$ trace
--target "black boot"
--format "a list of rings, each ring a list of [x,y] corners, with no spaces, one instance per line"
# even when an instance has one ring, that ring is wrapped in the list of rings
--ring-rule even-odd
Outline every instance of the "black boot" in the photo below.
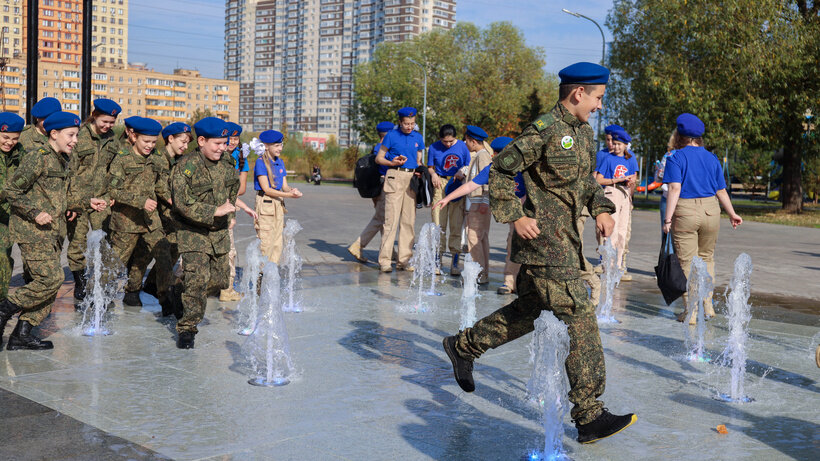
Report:
[[[473,361],[462,358],[455,349],[456,336],[448,336],[443,339],[443,347],[451,361],[453,367],[455,379],[461,388],[466,392],[474,392],[475,386],[472,374],[473,366]]]
[[[32,334],[31,331],[33,327],[28,321],[18,320],[18,322],[8,341],[7,348],[9,350],[18,350],[22,349],[31,350],[38,350],[53,349],[53,344],[51,341],[41,340]]]
[[[156,276],[155,278],[156,273],[152,270],[148,274],[144,283],[143,289],[142,291],[155,297],[159,299],[156,282]]]
[[[139,290],[135,292],[126,292],[123,298],[123,304],[130,306],[137,307],[142,307],[142,305],[139,294]]]
[[[586,424],[581,425],[576,423],[576,427],[578,431],[578,441],[585,444],[595,442],[599,440],[616,434],[637,421],[637,416],[633,414],[621,415],[612,415],[605,407],[601,414],[594,420]]]
[[[166,317],[174,314],[176,310],[175,308],[175,304],[171,295],[171,290],[159,299],[159,303],[162,309],[161,314],[162,317]]]
[[[174,285],[169,287],[168,291],[166,296],[168,300],[166,303],[171,314],[173,314],[178,321],[183,317],[184,311],[182,302],[181,297],[181,290],[179,285]],[[166,308],[163,304],[163,316]]]
[[[180,349],[194,349],[194,343],[195,333],[190,331],[185,331],[187,332],[182,332],[178,333],[177,346]]]
[[[19,312],[23,309],[21,307],[16,305],[7,299],[4,299],[0,304],[0,348],[2,348],[2,337],[3,337],[5,328],[7,323],[15,313]]]
[[[80,302],[84,300],[86,293],[85,287],[86,289],[87,280],[85,277],[84,270],[78,271],[72,271],[72,273],[75,285],[74,288],[74,295],[75,301]]]

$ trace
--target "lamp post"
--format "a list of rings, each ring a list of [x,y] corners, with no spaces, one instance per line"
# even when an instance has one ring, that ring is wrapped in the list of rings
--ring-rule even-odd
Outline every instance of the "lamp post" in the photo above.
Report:
[[[423,71],[424,78],[423,79],[423,102],[422,125],[422,133],[425,144],[426,144],[426,117],[427,95],[427,70],[425,66],[421,64],[409,57],[407,57],[407,60],[419,66]]]
[[[605,61],[605,53],[606,45],[605,36],[603,31],[601,27],[596,21],[589,17],[579,13],[575,12],[569,10],[564,8],[562,11],[578,18],[583,18],[588,20],[595,24],[601,34],[602,40],[602,54],[601,65],[604,65]],[[603,108],[597,118],[597,145],[599,151],[600,149],[600,143],[601,123],[603,112]]]

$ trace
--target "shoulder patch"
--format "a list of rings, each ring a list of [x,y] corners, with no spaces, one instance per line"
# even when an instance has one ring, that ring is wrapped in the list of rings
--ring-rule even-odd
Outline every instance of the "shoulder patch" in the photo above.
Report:
[[[513,148],[505,148],[502,152],[498,154],[494,160],[494,163],[502,170],[508,172],[517,172],[523,163],[523,159],[517,149]]]
[[[542,131],[555,123],[555,119],[552,115],[548,113],[541,116],[532,123],[539,132]]]
[[[118,153],[118,155],[123,156],[128,156],[129,154],[129,152],[125,150],[120,150]]]
[[[185,164],[183,171],[183,174],[188,177],[192,177],[195,168],[190,161]]]
[[[38,153],[44,155],[46,155],[50,153],[50,149],[49,149],[45,147],[41,147],[39,148],[38,149]]]

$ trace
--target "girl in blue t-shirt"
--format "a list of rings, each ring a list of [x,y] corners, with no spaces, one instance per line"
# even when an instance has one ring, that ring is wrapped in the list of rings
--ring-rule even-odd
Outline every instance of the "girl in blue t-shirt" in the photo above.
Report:
[[[596,181],[604,187],[605,196],[615,204],[616,210],[612,215],[615,225],[611,239],[613,245],[617,251],[617,260],[620,269],[626,272],[625,257],[628,241],[631,218],[632,198],[636,184],[638,166],[634,157],[628,152],[627,145],[632,139],[624,130],[616,130],[611,133],[612,139],[612,152],[602,160],[601,164],[596,167],[595,176]]]
[[[265,146],[265,152],[262,157],[258,158],[254,166],[254,188],[257,192],[256,201],[256,211],[258,218],[255,222],[255,228],[258,236],[261,241],[260,250],[267,259],[278,264],[281,256],[283,240],[282,236],[284,225],[284,215],[286,211],[284,204],[284,198],[298,198],[303,195],[298,189],[288,186],[286,178],[286,168],[280,156],[283,146],[283,135],[277,130],[267,130],[259,134],[259,139]]]

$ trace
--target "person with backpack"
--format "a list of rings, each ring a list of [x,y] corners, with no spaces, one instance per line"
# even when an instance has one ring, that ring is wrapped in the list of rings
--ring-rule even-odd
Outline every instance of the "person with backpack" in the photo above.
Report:
[[[348,252],[361,263],[368,263],[367,259],[363,256],[362,251],[378,233],[383,233],[385,210],[385,198],[382,185],[384,180],[384,176],[389,167],[377,164],[375,160],[387,133],[395,129],[395,125],[387,120],[379,123],[376,128],[381,140],[374,146],[371,155],[360,158],[357,163],[354,183],[362,197],[372,199],[375,211],[373,216],[360,235],[348,248]]]

